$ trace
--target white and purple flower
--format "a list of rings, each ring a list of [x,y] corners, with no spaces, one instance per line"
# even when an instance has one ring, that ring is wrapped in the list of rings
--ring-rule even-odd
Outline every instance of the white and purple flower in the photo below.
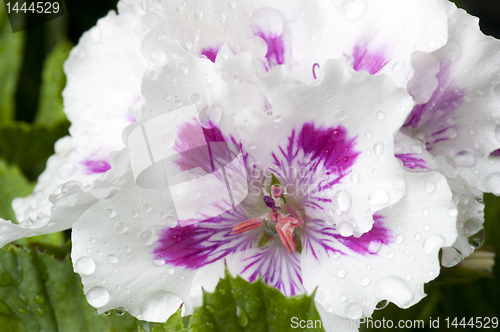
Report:
[[[231,273],[250,281],[260,278],[287,296],[317,291],[315,299],[326,329],[334,332],[337,318],[356,319],[371,315],[380,301],[390,301],[405,309],[424,297],[423,285],[439,275],[438,251],[443,248],[443,264],[450,267],[472,252],[470,237],[482,233],[482,192],[499,193],[498,150],[500,146],[497,114],[498,74],[492,57],[498,47],[497,41],[483,36],[469,16],[444,0],[407,1],[395,0],[276,1],[270,4],[259,1],[149,1],[122,0],[117,15],[110,14],[85,36],[67,61],[68,86],[65,91],[65,109],[72,123],[71,138],[61,139],[33,195],[13,203],[19,218],[35,220],[30,227],[3,222],[9,229],[1,235],[5,243],[19,237],[73,227],[73,259],[75,271],[81,275],[87,300],[101,312],[121,306],[134,316],[150,321],[163,322],[183,304],[184,315],[201,303],[202,289],[213,291],[226,266]],[[466,51],[478,41],[481,52]]]

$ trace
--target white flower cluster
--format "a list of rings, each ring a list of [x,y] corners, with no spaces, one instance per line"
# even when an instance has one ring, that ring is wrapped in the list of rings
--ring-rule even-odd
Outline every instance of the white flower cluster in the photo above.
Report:
[[[379,303],[389,301],[405,309],[424,297],[423,285],[439,275],[439,250],[444,266],[454,266],[480,246],[484,237],[482,193],[500,194],[500,42],[479,32],[478,20],[446,0],[278,0],[274,1],[194,0],[120,0],[117,13],[111,12],[82,37],[65,64],[68,84],[64,92],[65,111],[71,123],[70,136],[60,140],[32,195],[13,202],[20,225],[0,219],[1,244],[23,237],[73,228],[73,269],[81,275],[87,300],[101,312],[121,306],[140,319],[163,322],[183,304],[185,315],[201,304],[201,289],[212,291],[226,268],[251,282],[259,277],[288,296],[316,291],[315,299],[326,330],[334,331],[338,317],[352,319],[370,316]]]

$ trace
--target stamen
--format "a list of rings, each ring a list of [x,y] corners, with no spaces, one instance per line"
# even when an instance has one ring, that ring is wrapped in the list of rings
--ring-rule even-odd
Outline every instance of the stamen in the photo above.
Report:
[[[320,68],[320,65],[318,63],[314,63],[312,69],[312,71],[314,79],[318,78],[317,77],[315,72],[315,68],[317,67]]]
[[[262,221],[261,223],[262,217],[257,217],[259,218],[253,218],[243,222],[239,224],[232,229],[232,233],[239,234],[252,230],[259,227],[263,225]]]
[[[302,226],[306,225],[305,224],[301,216],[300,215],[291,205],[287,204],[286,204],[285,208],[288,213],[294,218],[299,221]]]
[[[287,250],[291,253],[295,252],[296,248],[296,241],[295,237],[293,233],[294,227],[289,224],[291,223],[288,222],[284,224],[280,223],[276,224],[276,229],[278,234],[280,238]]]
[[[268,207],[274,210],[274,209],[278,208],[275,206],[275,202],[274,199],[269,196],[264,196],[263,199],[267,207]]]
[[[280,186],[278,186],[272,185],[271,188],[272,195],[276,198],[278,198],[282,196],[283,194],[283,188]]]

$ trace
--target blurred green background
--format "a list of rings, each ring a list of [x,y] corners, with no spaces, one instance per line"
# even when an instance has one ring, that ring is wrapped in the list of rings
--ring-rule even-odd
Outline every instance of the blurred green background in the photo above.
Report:
[[[46,160],[53,152],[53,145],[57,139],[67,134],[69,125],[62,111],[62,99],[60,94],[65,84],[62,64],[72,46],[77,43],[82,33],[93,27],[98,19],[106,15],[109,10],[116,9],[116,0],[82,0],[66,14],[50,22],[13,34],[4,7],[0,9],[0,216],[14,220],[10,202],[14,197],[27,195],[31,191],[38,176],[44,169]],[[373,319],[411,320],[418,319],[440,318],[441,326],[437,331],[473,330],[469,327],[444,328],[444,319],[457,317],[468,321],[472,317],[500,317],[500,281],[492,276],[500,276],[500,263],[498,256],[492,273],[468,271],[462,268],[444,269],[442,274],[437,280],[426,286],[429,296],[410,309],[402,310],[391,304],[386,308],[375,313]],[[500,38],[500,0],[456,0],[457,5],[467,10],[470,14],[480,17],[480,25],[484,33]],[[482,249],[500,253],[500,199],[491,195],[486,195],[486,242]],[[63,245],[71,234],[67,232],[17,242],[26,245],[31,241],[50,242],[55,245]],[[0,324],[3,312],[0,300]],[[0,287],[4,280],[0,277]]]

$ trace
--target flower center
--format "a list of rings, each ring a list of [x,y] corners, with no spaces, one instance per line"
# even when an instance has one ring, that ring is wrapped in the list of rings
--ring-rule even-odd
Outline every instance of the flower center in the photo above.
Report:
[[[265,225],[266,232],[263,239],[266,242],[278,235],[280,239],[288,251],[292,253],[296,251],[297,247],[296,236],[294,233],[295,229],[300,229],[304,224],[303,219],[294,207],[287,203],[283,195],[283,188],[279,185],[271,185],[271,194],[263,197],[264,202],[270,210],[259,217],[247,220],[239,224],[232,229],[232,233],[241,234]],[[284,212],[281,206],[284,206]]]

